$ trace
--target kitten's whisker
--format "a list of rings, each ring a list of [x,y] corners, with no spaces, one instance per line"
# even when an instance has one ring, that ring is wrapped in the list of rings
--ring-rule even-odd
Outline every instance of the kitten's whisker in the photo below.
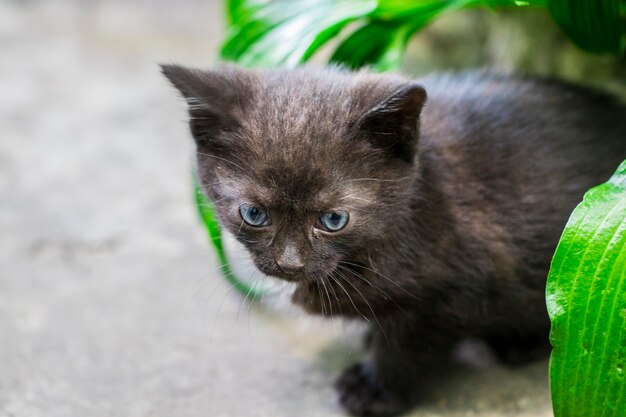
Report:
[[[218,287],[219,287],[219,283],[221,283],[225,281],[221,280],[217,282],[217,283],[213,288],[213,289],[209,295],[205,303],[205,306],[203,310],[205,310]],[[224,275],[224,277],[227,280],[235,274],[232,271]],[[202,277],[199,279],[208,282],[205,277]],[[231,284],[234,285],[238,285],[235,283]],[[200,288],[197,292],[200,292]],[[205,311],[203,311],[204,315]],[[196,294],[194,296],[198,294],[196,293]]]
[[[260,241],[258,240],[250,239],[246,239],[240,236],[235,238],[241,243],[242,242],[250,243],[253,244],[260,243]]]
[[[373,201],[360,197],[353,195],[355,194],[351,194],[340,198],[340,200],[343,200],[351,198],[357,200],[363,201],[369,203],[373,203]]]
[[[212,207],[216,204],[226,199],[231,198],[231,196],[226,196],[216,200],[209,200],[209,202],[208,203],[204,203],[196,204],[200,207]]]
[[[251,309],[253,305],[253,303],[249,303],[248,308],[248,330],[250,335],[251,335],[250,324],[250,317]],[[260,281],[261,287],[264,287],[266,283],[267,278],[268,277],[261,273],[260,277]],[[266,292],[265,291],[261,291],[259,303],[260,302],[262,303]],[[257,300],[253,295],[253,300],[257,302]]]
[[[323,276],[319,277],[319,281],[322,285],[326,294],[328,301],[329,305],[330,315],[333,326],[336,330],[335,322],[332,305],[332,301],[331,299]]]
[[[204,153],[200,152],[195,152],[199,155],[205,156],[218,159],[233,165],[245,172],[246,170],[242,167],[234,162],[224,158],[214,155]]]
[[[248,302],[247,317],[247,326],[249,335],[252,340],[252,337],[250,325],[250,314],[252,306],[256,303],[257,299],[257,295],[256,293],[257,289],[257,285],[261,283],[261,279],[263,278],[263,275],[257,275],[253,284],[251,288],[254,293],[251,298],[249,304]],[[257,272],[259,271],[254,271]]]
[[[259,243],[259,241],[257,240],[247,240],[241,237],[239,237],[235,235],[232,236],[238,240],[242,240],[249,243]],[[212,242],[213,241],[220,240],[224,238],[223,236],[224,235],[220,236],[209,237],[208,240]]]
[[[363,293],[359,290],[357,286],[352,283],[349,278],[343,274],[339,271],[337,271],[340,277],[343,277],[344,281],[350,285],[361,297],[370,310],[376,323],[377,323],[383,334],[388,344],[389,344],[389,340],[385,331],[383,327],[379,321],[371,305],[367,300]]]
[[[262,274],[262,284],[265,288],[266,286],[266,281],[268,280],[268,276],[267,276],[264,274]],[[262,303],[264,302],[264,298],[267,292],[268,291],[262,291],[261,294],[260,302]]]
[[[358,278],[359,278],[365,282],[382,295],[385,300],[392,300],[392,297],[387,293],[383,290],[371,282],[361,274],[354,270],[339,264],[336,266],[354,275]]]
[[[225,294],[218,308],[213,324],[211,332],[210,339],[212,342],[214,334],[216,326],[222,306],[232,290],[237,286],[237,283],[233,283],[229,288]]]
[[[348,298],[355,310],[357,312],[361,315],[366,322],[370,322],[370,321],[358,308],[354,302],[352,298],[348,292],[345,288],[333,274],[334,273],[332,273],[328,276],[330,277],[337,283],[347,296]],[[336,270],[332,272],[338,272]]]
[[[373,269],[369,268],[364,265],[355,263],[353,263],[343,260],[342,260],[337,263],[341,263],[358,267],[361,267],[376,274],[381,277],[387,280],[393,284],[405,293],[410,296],[416,299],[420,299],[419,298],[398,284],[392,279]]]
[[[406,311],[393,297],[383,290],[369,281],[366,277],[354,270],[338,264],[338,268],[341,268],[353,274],[357,277],[361,279],[371,286],[376,290],[383,295],[384,298],[390,300],[399,310],[403,314],[411,321],[413,321],[413,319]]]
[[[249,288],[244,298],[241,302],[238,309],[236,317],[236,321],[239,321],[239,317],[242,305],[246,303],[248,298],[253,291],[254,291],[256,283],[256,279],[255,282]],[[254,276],[258,281],[258,276],[256,276],[257,270],[253,269],[249,275],[247,280],[246,281],[246,282],[250,282],[252,281]]]
[[[239,257],[235,258],[231,258],[226,262],[209,269],[206,274],[212,274],[218,272],[222,272],[224,267],[225,268],[229,268],[230,270],[229,274],[224,274],[224,277],[226,277],[234,275],[234,273],[232,269],[233,263],[233,261],[248,261],[251,259],[248,257]],[[210,278],[206,278],[206,276],[203,276],[202,279],[212,279]]]
[[[315,285],[318,291],[318,295],[320,300],[322,312],[322,317],[324,318],[326,317],[325,312],[325,304],[322,296],[321,289],[319,283],[320,282],[316,280],[315,283]]]
[[[226,180],[221,180],[223,181],[216,181],[211,183],[207,183],[199,182],[198,186],[203,187],[207,188],[215,185],[222,184],[226,182]]]
[[[365,181],[369,181],[390,182],[398,182],[403,181],[409,179],[414,179],[414,177],[412,176],[405,176],[407,177],[403,177],[395,179],[375,178],[366,178],[348,179],[344,180],[344,182]]]
[[[234,236],[237,238],[243,227],[245,222],[243,220],[243,218],[240,224],[239,228],[237,232]]]
[[[382,208],[391,208],[395,206],[391,204],[386,204],[379,202],[377,202],[360,197],[353,195],[355,194],[351,194],[343,197],[338,200],[342,200],[351,199],[361,201],[370,204],[375,204],[377,207]],[[359,209],[363,210],[364,208],[355,207],[353,210],[359,210]]]
[[[331,317],[333,316],[332,303],[332,299],[331,301],[330,296],[323,276],[319,278],[319,281],[322,285],[326,294],[329,305],[329,306]]]
[[[338,296],[334,288],[334,287],[330,281],[328,281],[328,286],[333,294],[334,299],[337,301],[337,307],[339,310],[339,314],[343,319],[343,312],[341,308],[341,301]]]
[[[212,340],[213,335],[217,320],[218,317],[223,304],[225,301],[228,295],[238,284],[238,282],[233,282],[228,289],[218,308],[212,329],[210,339]],[[214,285],[212,290],[208,297],[204,303],[202,314],[204,317],[206,314],[206,310],[211,300],[216,293],[216,292],[223,280],[220,280]],[[226,262],[212,269],[211,273],[216,272],[221,269],[225,266],[230,266],[232,262]],[[222,274],[227,283],[229,279],[236,274],[232,270],[227,273]],[[194,297],[202,290],[202,284],[194,295]],[[201,285],[203,280],[206,280],[205,276],[199,279]],[[244,258],[238,258],[241,260],[248,260],[249,256]],[[207,282],[211,282],[207,280]]]

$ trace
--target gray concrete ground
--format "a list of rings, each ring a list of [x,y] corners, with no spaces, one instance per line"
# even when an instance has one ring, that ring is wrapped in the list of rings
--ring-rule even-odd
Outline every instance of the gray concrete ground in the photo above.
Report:
[[[359,357],[358,325],[322,322],[286,308],[251,308],[223,282],[216,270],[216,261],[194,214],[189,187],[191,143],[186,134],[184,106],[157,72],[156,62],[175,61],[193,65],[210,65],[222,34],[220,4],[209,0],[180,2],[150,1],[1,1],[0,6],[0,417],[164,416],[342,416],[331,386],[341,367]],[[550,416],[546,361],[512,371],[493,363],[488,354],[469,351],[474,357],[438,386],[412,416]]]

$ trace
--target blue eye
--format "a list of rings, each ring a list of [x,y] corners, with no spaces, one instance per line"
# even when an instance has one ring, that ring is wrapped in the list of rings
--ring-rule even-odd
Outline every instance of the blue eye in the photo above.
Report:
[[[348,213],[344,212],[329,212],[321,215],[319,220],[324,229],[331,232],[335,232],[340,230],[344,228],[348,223],[349,217]]]
[[[256,227],[260,227],[269,225],[269,217],[268,213],[264,209],[254,206],[248,204],[244,204],[240,206],[239,211],[242,218],[248,225]]]

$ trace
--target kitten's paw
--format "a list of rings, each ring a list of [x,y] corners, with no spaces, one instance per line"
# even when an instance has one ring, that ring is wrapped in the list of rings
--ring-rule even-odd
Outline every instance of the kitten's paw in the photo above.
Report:
[[[358,363],[346,369],[336,382],[336,388],[338,392],[341,405],[351,414],[357,416],[374,416],[378,417],[387,416],[396,416],[409,408],[408,402],[401,399],[402,398],[389,389],[377,376],[372,366],[366,363]]]

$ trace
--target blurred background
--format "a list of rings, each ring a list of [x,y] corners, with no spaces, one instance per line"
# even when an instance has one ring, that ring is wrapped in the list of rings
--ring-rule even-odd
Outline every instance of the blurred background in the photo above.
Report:
[[[285,307],[266,304],[251,305],[223,281],[214,255],[194,210],[190,183],[193,146],[187,132],[185,105],[160,75],[157,64],[173,62],[202,67],[214,65],[225,30],[221,0],[186,0],[178,2],[129,0],[0,0],[0,416],[125,416],[342,416],[331,385],[342,367],[360,357],[359,324],[326,322]],[[468,10],[444,16],[411,41],[403,71],[418,75],[431,71],[486,67],[558,76],[626,94],[626,64],[613,56],[591,56],[576,49],[542,10],[504,11]],[[411,416],[551,416],[546,361],[513,370],[502,367],[480,345],[470,344],[459,351],[458,365]]]

